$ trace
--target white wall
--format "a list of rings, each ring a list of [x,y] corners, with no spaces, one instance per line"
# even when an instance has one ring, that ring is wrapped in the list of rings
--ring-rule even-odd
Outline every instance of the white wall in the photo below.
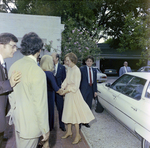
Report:
[[[0,13],[0,33],[8,32],[13,34],[17,37],[19,41],[18,40],[17,46],[20,47],[20,43],[22,39],[22,38],[26,33],[33,32],[37,33],[41,39],[45,42],[43,43],[49,44],[49,41],[53,41],[53,45],[52,43],[53,48],[57,49],[59,54],[61,51],[61,34],[64,29],[64,24],[61,24],[61,18],[59,17],[48,16],[34,15],[13,14],[11,14],[13,13]],[[17,52],[13,55],[15,56],[11,59],[6,59],[8,69],[13,62],[21,58],[23,56],[19,53],[21,52]],[[50,54],[47,52],[43,52],[40,54]]]

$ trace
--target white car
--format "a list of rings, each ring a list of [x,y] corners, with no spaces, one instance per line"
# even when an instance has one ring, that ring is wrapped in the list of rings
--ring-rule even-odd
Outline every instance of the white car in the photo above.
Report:
[[[102,73],[100,69],[96,67],[93,67],[97,69],[97,82],[102,83],[102,82],[106,82],[107,80],[107,75],[103,73]]]
[[[102,108],[106,109],[107,111],[113,115],[136,134],[143,138],[142,139],[142,148],[150,148],[150,73],[140,72],[131,72],[133,73],[128,73],[123,75],[111,84],[109,83],[98,84],[98,100]]]

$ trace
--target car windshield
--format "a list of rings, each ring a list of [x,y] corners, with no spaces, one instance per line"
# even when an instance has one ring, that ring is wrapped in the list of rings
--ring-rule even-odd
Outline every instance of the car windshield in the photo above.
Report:
[[[97,73],[102,73],[100,69],[96,68],[97,69]]]
[[[146,82],[146,79],[144,79],[134,76],[126,74],[124,75],[115,81],[111,86],[111,88],[121,93],[133,98],[137,100],[140,100],[141,98],[142,93],[144,86]]]

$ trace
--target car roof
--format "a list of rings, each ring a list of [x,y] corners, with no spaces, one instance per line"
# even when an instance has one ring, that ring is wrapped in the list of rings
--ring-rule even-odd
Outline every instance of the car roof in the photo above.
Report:
[[[143,68],[150,68],[150,66],[142,66],[144,67],[140,67]]]
[[[128,72],[130,73],[126,73],[128,74],[139,77],[141,78],[150,80],[150,72]]]

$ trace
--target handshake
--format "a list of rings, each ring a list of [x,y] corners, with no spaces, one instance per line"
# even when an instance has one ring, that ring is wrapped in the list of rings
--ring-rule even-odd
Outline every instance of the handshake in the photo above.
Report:
[[[69,93],[69,91],[67,90],[65,90],[61,88],[55,93],[58,93],[60,95],[66,95],[64,94]]]

